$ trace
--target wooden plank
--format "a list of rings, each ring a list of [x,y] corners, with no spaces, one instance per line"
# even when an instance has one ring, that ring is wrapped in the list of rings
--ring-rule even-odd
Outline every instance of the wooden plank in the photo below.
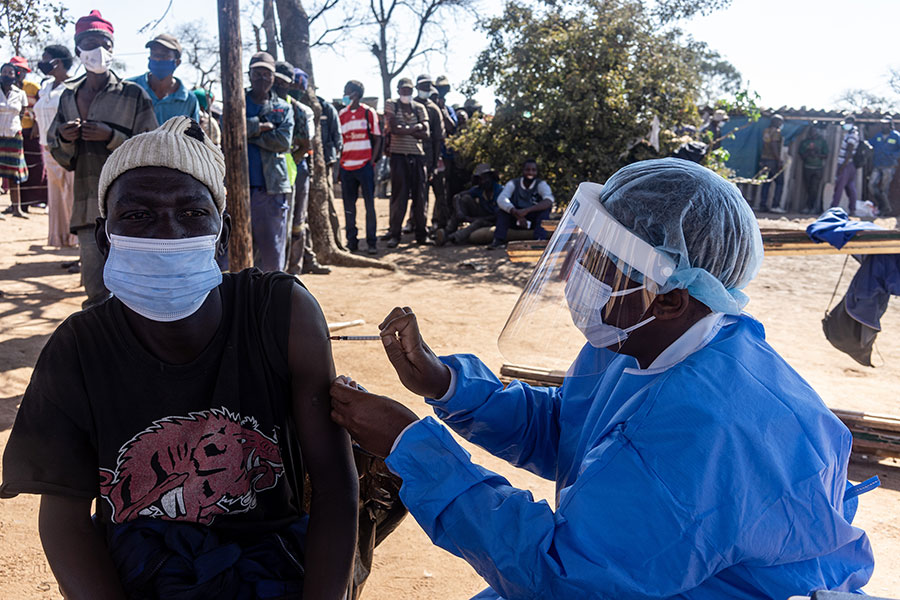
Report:
[[[846,425],[853,437],[853,446],[852,450],[853,454],[888,458],[900,458],[900,418],[894,416],[836,409],[830,409]],[[506,385],[515,380],[538,386],[561,386],[566,374],[561,372],[530,366],[504,364],[501,368],[499,379]]]

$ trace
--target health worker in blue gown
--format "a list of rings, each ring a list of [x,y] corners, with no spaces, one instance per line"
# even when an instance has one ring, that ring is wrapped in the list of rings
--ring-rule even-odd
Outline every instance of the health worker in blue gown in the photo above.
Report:
[[[860,493],[877,485],[877,480],[853,487],[846,479],[852,436],[808,384],[766,343],[762,324],[741,310],[749,300],[741,291],[761,268],[762,242],[755,216],[735,186],[707,169],[675,158],[633,163],[614,174],[605,185],[581,184],[500,336],[500,352],[521,364],[553,368],[571,361],[561,388],[502,383],[478,358],[465,353],[437,358],[421,338],[414,313],[408,308],[396,308],[381,325],[384,347],[403,384],[430,404],[439,420],[464,438],[519,467],[556,482],[555,509],[474,462],[436,418],[419,418],[394,400],[362,391],[350,379],[338,378],[332,387],[333,420],[346,427],[364,448],[382,456],[402,480],[401,499],[434,543],[469,562],[490,586],[477,598],[610,599],[678,598],[701,599],[785,598],[822,589],[858,592],[874,572],[873,553],[865,532],[851,525]]]

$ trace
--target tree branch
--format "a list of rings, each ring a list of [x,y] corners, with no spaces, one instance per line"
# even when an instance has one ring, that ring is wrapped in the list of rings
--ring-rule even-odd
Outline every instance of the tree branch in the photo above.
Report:
[[[156,28],[166,17],[171,9],[173,4],[173,0],[169,0],[168,4],[164,12],[160,18],[154,21],[148,23],[138,29],[138,33],[143,33],[148,30],[152,30]]]

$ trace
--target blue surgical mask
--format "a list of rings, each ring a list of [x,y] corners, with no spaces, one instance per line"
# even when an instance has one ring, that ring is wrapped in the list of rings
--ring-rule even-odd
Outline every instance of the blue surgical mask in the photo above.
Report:
[[[148,69],[153,76],[158,79],[164,79],[172,75],[177,67],[176,60],[159,60],[149,59],[148,64]]]
[[[108,290],[131,310],[153,321],[168,322],[183,319],[195,313],[202,305],[211,291],[222,282],[221,272],[215,260],[217,242],[221,234],[221,228],[219,234],[179,239],[166,239],[131,237],[107,234],[111,246],[104,269],[104,282]]]
[[[352,99],[348,95],[344,95],[342,98],[342,103],[344,106],[348,106],[352,103]]]

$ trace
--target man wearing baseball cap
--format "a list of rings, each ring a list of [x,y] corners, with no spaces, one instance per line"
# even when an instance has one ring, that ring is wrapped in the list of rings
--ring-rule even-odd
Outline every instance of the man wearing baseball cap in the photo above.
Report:
[[[131,138],[109,157],[100,176],[96,240],[107,259],[103,277],[114,296],[99,306],[73,315],[53,334],[37,364],[6,447],[0,497],[41,494],[40,536],[52,569],[66,598],[341,598],[346,591],[353,563],[357,524],[358,482],[348,435],[330,420],[329,385],[335,374],[324,316],[312,295],[291,276],[252,269],[222,275],[215,261],[216,251],[227,245],[231,222],[225,213],[224,157],[196,122],[177,116],[154,131]],[[303,514],[303,476],[296,458],[300,453],[312,485],[311,512]]]
[[[293,182],[289,176],[286,153],[290,152],[294,135],[294,120],[292,108],[273,91],[276,69],[275,59],[267,52],[258,52],[252,55],[249,66],[250,89],[246,93],[246,105],[249,178],[251,198],[251,219],[255,266],[264,271],[279,271],[285,269],[287,241],[287,226],[289,207],[289,198],[293,191]]]
[[[144,46],[149,49],[148,72],[128,80],[141,86],[147,93],[153,103],[155,116],[160,124],[175,116],[185,116],[199,122],[200,118],[199,105],[196,96],[188,90],[181,80],[174,76],[174,72],[181,63],[182,48],[176,37],[162,32]]]
[[[74,173],[74,202],[69,231],[78,236],[83,284],[88,297],[81,305],[86,308],[103,302],[110,295],[102,279],[104,259],[97,246],[93,234],[94,225],[99,213],[97,209],[97,188],[101,170],[110,154],[132,136],[156,128],[158,124],[150,98],[139,85],[119,78],[110,68],[113,58],[113,25],[96,10],[77,20],[75,27],[76,53],[86,69],[86,73],[65,83],[67,89],[61,95],[57,114],[47,136],[51,154],[60,165]]]

